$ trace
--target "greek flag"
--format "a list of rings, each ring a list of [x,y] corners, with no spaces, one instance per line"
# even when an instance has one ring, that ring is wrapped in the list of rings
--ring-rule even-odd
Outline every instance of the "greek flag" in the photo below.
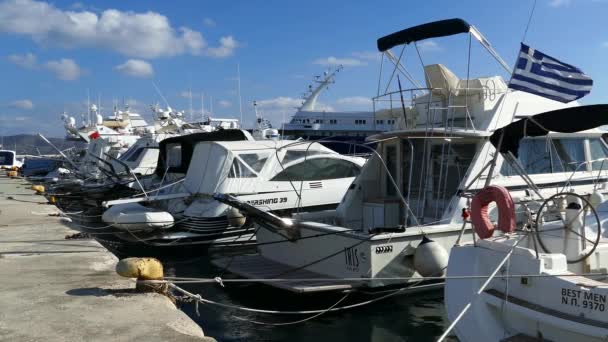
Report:
[[[576,100],[590,93],[593,84],[593,80],[579,69],[571,65],[562,62],[522,43],[520,53],[509,84],[509,88],[524,91],[561,102],[566,103]]]

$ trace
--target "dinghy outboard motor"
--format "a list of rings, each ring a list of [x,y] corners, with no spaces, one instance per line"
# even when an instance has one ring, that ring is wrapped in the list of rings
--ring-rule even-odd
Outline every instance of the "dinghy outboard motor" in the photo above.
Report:
[[[440,244],[424,236],[422,240],[415,251],[414,258],[414,268],[418,273],[424,277],[436,277],[444,275],[448,264],[448,252]]]

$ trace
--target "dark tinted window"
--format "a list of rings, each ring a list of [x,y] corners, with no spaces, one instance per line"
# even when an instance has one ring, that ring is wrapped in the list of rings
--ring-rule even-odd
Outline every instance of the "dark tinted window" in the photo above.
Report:
[[[137,149],[127,157],[126,161],[132,162],[138,160],[138,159],[141,155],[144,150],[144,148],[139,148]]]
[[[327,154],[328,153],[324,151],[312,150],[305,151],[307,150],[288,150],[285,154],[281,162],[284,165],[299,159],[304,158],[309,158],[315,155],[323,154]]]
[[[359,174],[360,168],[359,166],[351,162],[339,159],[321,158],[317,158],[313,159],[310,159],[289,167],[275,176],[270,180],[277,181],[309,181],[355,177]]]
[[[13,163],[13,154],[9,152],[0,152],[0,165],[12,165]]]

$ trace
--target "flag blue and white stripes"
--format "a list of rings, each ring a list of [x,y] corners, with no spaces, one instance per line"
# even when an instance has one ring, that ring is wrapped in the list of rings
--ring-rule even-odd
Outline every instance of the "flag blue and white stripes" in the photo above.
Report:
[[[509,84],[509,88],[524,91],[565,103],[576,100],[590,93],[593,84],[593,80],[579,69],[571,65],[562,62],[522,43],[520,53]]]

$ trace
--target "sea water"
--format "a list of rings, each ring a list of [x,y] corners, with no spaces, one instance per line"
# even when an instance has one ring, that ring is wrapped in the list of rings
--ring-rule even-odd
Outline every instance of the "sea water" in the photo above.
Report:
[[[448,325],[444,310],[442,290],[435,290],[430,292],[409,294],[400,294],[356,308],[337,312],[326,313],[313,318],[314,314],[296,315],[281,315],[253,313],[237,309],[224,308],[209,304],[199,304],[197,316],[194,303],[178,303],[178,306],[203,328],[206,335],[213,337],[219,341],[261,341],[320,342],[329,341],[370,342],[435,341]],[[343,299],[344,295],[340,293],[322,294],[296,294],[261,284],[226,283],[224,288],[218,283],[208,284],[184,284],[180,286],[207,299],[226,304],[257,309],[287,311],[327,309],[342,299],[336,307],[364,302],[377,297],[368,295],[352,294]],[[165,261],[166,274],[171,276],[211,278],[220,275],[225,278],[232,277],[209,263],[208,257],[183,261]]]

